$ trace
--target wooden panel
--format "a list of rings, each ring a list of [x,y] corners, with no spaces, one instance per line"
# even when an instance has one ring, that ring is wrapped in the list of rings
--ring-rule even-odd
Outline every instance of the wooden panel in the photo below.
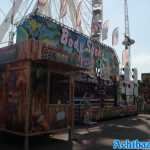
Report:
[[[6,109],[3,112],[3,113],[5,117],[4,128],[9,130],[16,131],[23,131],[24,133],[24,128],[26,109],[25,110],[26,106],[28,80],[29,70],[27,69],[28,67],[26,62],[22,62],[18,63],[9,64],[6,66],[5,79],[4,87],[5,91],[5,100],[4,98],[5,103],[3,107]]]
[[[70,105],[65,105],[59,104],[61,105],[55,104],[51,105],[46,105],[45,104],[46,112],[44,108],[42,111],[42,105],[39,105],[40,107],[37,113],[35,112],[32,114],[31,121],[32,122],[31,127],[31,131],[32,133],[37,132],[47,131],[48,132],[53,130],[67,128],[69,124],[69,120],[71,119],[69,113],[70,115]]]

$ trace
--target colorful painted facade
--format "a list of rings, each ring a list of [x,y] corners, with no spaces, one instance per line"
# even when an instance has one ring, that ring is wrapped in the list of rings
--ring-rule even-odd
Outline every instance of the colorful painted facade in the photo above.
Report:
[[[28,134],[33,134],[37,132],[48,132],[57,129],[68,128],[69,126],[73,126],[74,115],[73,109],[74,83],[70,74],[64,78],[52,74],[54,73],[66,75],[70,71],[78,71],[82,68],[91,69],[95,67],[102,69],[104,79],[107,75],[108,79],[112,75],[118,75],[119,71],[119,64],[116,56],[114,52],[111,48],[92,40],[84,35],[70,29],[63,25],[59,24],[50,18],[35,15],[31,15],[20,23],[17,29],[17,39],[15,45],[6,47],[0,49],[0,122],[0,128],[16,131],[22,133],[26,133],[26,129],[28,129]],[[56,76],[56,79],[52,78]],[[59,92],[61,88],[62,92]],[[62,94],[62,97],[58,96]],[[63,85],[67,83],[67,85]],[[67,87],[67,89],[63,88]]]
[[[96,63],[96,67],[99,68],[100,68],[100,73],[101,77],[105,80],[110,80],[110,77],[114,76],[118,76],[119,74],[119,62],[115,52],[114,52],[115,50],[110,47],[109,47],[105,45],[101,45],[101,57],[100,55],[99,59],[97,59]]]
[[[117,58],[116,54],[112,48],[90,39],[84,35],[70,29],[63,25],[59,24],[52,19],[47,17],[32,15],[27,18],[18,26],[17,31],[17,41],[16,39],[17,44],[11,48],[4,48],[0,50],[0,62],[3,63],[14,61],[19,59],[23,59],[27,58],[34,59],[51,60],[67,64],[69,64],[89,69],[93,69],[94,66],[100,68],[103,78],[107,80],[110,76],[119,75],[119,62]]]
[[[39,41],[46,45],[50,46],[54,49],[65,52],[66,53],[74,55],[79,61],[78,63],[73,61],[68,62],[74,65],[80,65],[81,67],[85,67],[89,68],[92,67],[93,63],[93,56],[99,57],[100,55],[100,43],[93,41],[87,37],[68,28],[67,27],[57,23],[53,20],[51,18],[47,18],[42,16],[33,15],[35,16],[31,16],[23,21],[23,23],[18,26],[17,33],[17,43],[20,42],[30,39],[38,40]],[[45,53],[47,53],[42,56],[43,59],[50,59],[48,55],[49,55],[47,50]]]

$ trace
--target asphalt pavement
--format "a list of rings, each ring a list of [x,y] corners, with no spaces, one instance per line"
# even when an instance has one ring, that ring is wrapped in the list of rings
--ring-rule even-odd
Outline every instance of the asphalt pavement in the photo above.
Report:
[[[110,121],[105,121],[98,124],[97,126],[84,128],[75,130],[74,139],[72,142],[68,142],[67,139],[67,134],[64,133],[53,136],[53,138],[47,137],[34,137],[30,139],[30,150],[111,150],[112,148],[112,143],[114,139],[126,140],[125,139],[133,140],[137,139],[141,141],[150,141],[150,114],[141,114],[141,115],[112,120]],[[24,150],[23,145],[23,140],[19,137],[20,138],[13,136],[6,137],[4,138],[1,134],[0,141],[0,150]]]

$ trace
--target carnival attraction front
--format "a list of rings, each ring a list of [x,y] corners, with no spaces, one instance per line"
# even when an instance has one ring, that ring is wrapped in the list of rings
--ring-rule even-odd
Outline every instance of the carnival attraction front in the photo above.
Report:
[[[0,49],[0,55],[1,71],[0,75],[1,79],[0,91],[1,95],[0,101],[1,105],[0,112],[0,126],[1,130],[20,135],[33,135],[56,132],[67,129],[73,128],[74,122],[74,90],[75,86],[74,79],[74,72],[92,69],[93,65],[93,57],[99,54],[99,44],[92,41],[88,38],[80,34],[69,29],[65,26],[59,24],[50,18],[33,14],[29,16],[21,22],[17,29],[17,35],[16,44],[6,47]]]
[[[93,40],[82,34],[57,22],[51,18],[34,14],[30,14],[18,25],[17,30],[16,44],[11,45],[0,49],[0,130],[19,135],[28,136],[58,132],[73,129],[74,123],[84,121],[84,123],[89,123],[89,121],[97,121],[115,116],[121,116],[121,112],[128,112],[128,107],[120,107],[117,101],[119,95],[117,90],[119,81],[116,77],[119,77],[119,62],[113,49],[105,45]]]

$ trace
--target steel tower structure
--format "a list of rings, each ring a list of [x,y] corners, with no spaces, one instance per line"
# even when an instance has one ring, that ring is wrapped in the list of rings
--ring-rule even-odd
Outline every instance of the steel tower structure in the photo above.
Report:
[[[92,0],[92,11],[93,15],[92,19],[91,32],[91,37],[96,40],[101,41],[102,39],[102,31],[103,15],[103,0]],[[95,28],[95,30],[92,29]]]
[[[91,38],[93,39],[101,42],[102,40],[102,33],[103,17],[103,0],[92,0],[92,15],[91,30]],[[92,63],[95,65],[92,67],[97,69],[93,69],[91,70],[92,74],[95,74],[99,75],[101,74],[99,73],[104,71],[99,68],[96,68],[96,62]]]
[[[124,12],[125,18],[124,16],[125,22],[125,35],[124,40],[122,44],[125,46],[125,50],[128,51],[128,63],[124,65],[127,67],[128,67],[130,73],[131,63],[131,58],[130,49],[131,45],[132,45],[136,42],[134,40],[130,38],[130,35],[129,22],[128,7],[128,5],[127,0],[124,0]]]

